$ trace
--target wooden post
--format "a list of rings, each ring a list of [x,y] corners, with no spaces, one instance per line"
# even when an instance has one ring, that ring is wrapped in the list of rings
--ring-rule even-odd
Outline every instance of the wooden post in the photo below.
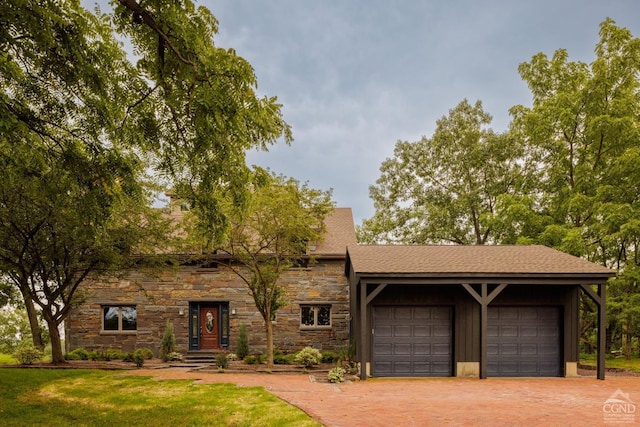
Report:
[[[597,370],[597,378],[601,380],[605,380],[605,362],[606,340],[606,284],[598,284],[598,294],[600,301],[598,305],[598,330],[597,345],[598,349]]]
[[[359,345],[360,351],[360,379],[364,380],[367,378],[366,373],[366,366],[369,347],[368,343],[368,339],[369,332],[367,322],[367,286],[366,282],[360,282],[360,341]]]
[[[481,283],[481,297],[480,330],[480,366],[479,379],[487,379],[487,331],[488,313],[487,290],[488,286],[487,283]]]

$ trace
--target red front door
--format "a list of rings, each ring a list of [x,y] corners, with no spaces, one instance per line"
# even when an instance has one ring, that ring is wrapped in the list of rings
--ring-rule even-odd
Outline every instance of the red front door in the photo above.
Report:
[[[200,309],[200,349],[202,350],[219,349],[219,338],[218,334],[219,328],[219,314],[218,307],[202,306]]]

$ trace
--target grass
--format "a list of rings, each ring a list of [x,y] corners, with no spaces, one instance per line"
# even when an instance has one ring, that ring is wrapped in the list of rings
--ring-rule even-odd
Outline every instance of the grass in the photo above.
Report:
[[[316,426],[320,425],[300,410],[286,403],[259,387],[240,387],[229,384],[200,385],[188,380],[165,380],[159,381],[146,377],[123,376],[113,372],[92,370],[0,368],[0,426],[52,425],[107,426],[153,425],[158,426],[256,426]]]
[[[17,360],[10,355],[0,353],[0,365],[12,364],[16,364],[17,362]]]
[[[629,361],[623,357],[615,357],[607,356],[605,359],[605,367],[608,368],[625,369],[634,372],[640,373],[640,357],[632,357]],[[581,363],[586,365],[590,365],[595,367],[597,364],[596,355],[581,355]]]

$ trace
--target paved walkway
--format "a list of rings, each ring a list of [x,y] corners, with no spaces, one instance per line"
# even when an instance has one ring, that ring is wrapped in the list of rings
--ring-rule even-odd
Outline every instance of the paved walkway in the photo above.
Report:
[[[261,386],[289,403],[298,407],[326,426],[582,426],[640,425],[640,377],[611,376],[603,382],[592,377],[531,379],[527,378],[501,379],[492,378],[487,380],[448,378],[428,379],[373,379],[336,385],[311,381],[308,375],[208,373],[190,372],[184,369],[171,368],[157,370],[145,369],[127,372],[128,375],[142,375],[165,379],[193,379],[199,383],[232,383],[241,386]],[[604,405],[620,389],[635,405]],[[632,413],[637,404],[638,414]],[[633,423],[621,424],[621,420]],[[627,412],[612,412],[620,409]]]

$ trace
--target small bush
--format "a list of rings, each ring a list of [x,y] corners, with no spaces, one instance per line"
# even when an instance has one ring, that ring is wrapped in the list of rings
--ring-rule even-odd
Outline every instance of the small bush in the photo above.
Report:
[[[266,355],[249,355],[244,358],[244,363],[252,365],[262,364],[265,363],[266,359]]]
[[[227,354],[227,358],[230,362],[232,361],[236,361],[238,360],[238,356],[234,353],[229,353]]]
[[[77,348],[72,351],[71,354],[77,355],[79,358],[79,360],[88,360],[89,358],[89,352],[86,350],[82,348]]]
[[[170,321],[167,321],[161,342],[161,348],[160,355],[163,362],[169,361],[168,355],[175,351],[176,343],[174,332],[173,325]]]
[[[334,363],[338,361],[339,357],[339,356],[336,352],[332,351],[324,351],[320,354],[322,354],[322,363]]]
[[[124,362],[134,362],[133,353],[131,352],[127,352],[122,354],[122,359],[120,359]]]
[[[322,355],[319,350],[312,347],[306,347],[297,353],[294,359],[296,363],[301,364],[306,368],[309,368],[320,363],[322,359]]]
[[[328,381],[331,383],[336,383],[343,382],[344,380],[345,370],[341,367],[334,367],[329,371],[328,376]]]
[[[239,359],[242,360],[249,354],[249,348],[248,341],[246,324],[242,323],[240,327],[237,345],[236,349],[236,353]]]
[[[139,348],[141,351],[143,355],[146,360],[149,360],[154,358],[154,354],[152,350],[148,348]]]
[[[224,351],[220,351],[216,353],[215,357],[216,363],[219,369],[225,369],[229,366],[229,361],[227,355]]]
[[[133,353],[132,357],[135,364],[139,368],[143,366],[145,361],[145,354],[143,350],[144,349],[136,349]]]
[[[107,361],[116,360],[121,360],[123,356],[123,354],[120,350],[116,349],[106,349],[104,353],[106,362]]]
[[[35,362],[39,361],[44,357],[44,353],[40,350],[34,347],[31,343],[23,342],[18,347],[12,356],[21,364],[26,365],[30,365]]]
[[[167,361],[182,361],[183,359],[183,357],[181,353],[176,352],[172,352],[167,355]]]

